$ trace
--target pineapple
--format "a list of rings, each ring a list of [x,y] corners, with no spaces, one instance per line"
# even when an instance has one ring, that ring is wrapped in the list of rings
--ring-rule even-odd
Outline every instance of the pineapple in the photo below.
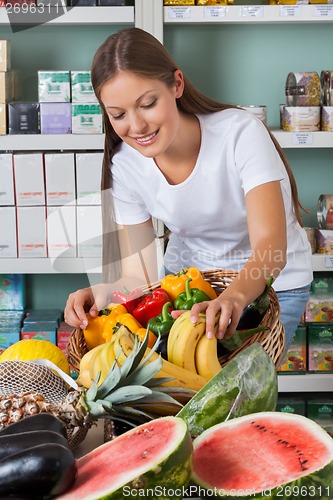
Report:
[[[41,412],[50,413],[62,420],[68,429],[79,427],[89,428],[98,418],[110,417],[114,420],[120,420],[130,424],[129,420],[134,420],[140,423],[159,416],[176,414],[189,399],[194,395],[195,391],[184,388],[160,385],[172,379],[162,378],[153,378],[161,369],[163,361],[160,357],[148,363],[149,358],[157,348],[158,341],[147,357],[143,360],[148,341],[147,335],[142,343],[136,337],[133,350],[121,366],[115,361],[103,383],[98,386],[100,372],[88,390],[80,387],[76,390],[70,390],[61,402],[49,402],[40,391],[31,391],[20,394],[13,394],[0,397],[0,429],[26,416]],[[41,366],[42,370],[50,370],[48,368]],[[23,361],[16,361],[16,363],[26,363]]]

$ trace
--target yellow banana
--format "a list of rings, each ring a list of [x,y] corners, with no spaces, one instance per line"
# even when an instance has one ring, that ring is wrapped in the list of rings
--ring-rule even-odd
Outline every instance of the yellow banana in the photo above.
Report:
[[[162,385],[178,387],[182,387],[198,391],[207,383],[207,379],[197,374],[175,365],[161,357],[162,361],[162,368],[155,377],[162,378],[171,378],[174,379]],[[155,352],[150,357],[148,362],[150,362],[161,356]],[[145,355],[149,355],[151,349],[147,347]]]
[[[197,372],[208,380],[212,378],[221,370],[221,366],[217,354],[217,339],[215,335],[212,339],[208,339],[206,335],[203,335],[200,339],[196,347],[195,354],[195,361]]]
[[[86,353],[84,355],[81,359],[79,369],[80,372],[86,369],[89,369],[90,363],[93,356],[95,352],[95,349],[98,349],[99,346],[96,347],[90,350]]]
[[[95,379],[98,373],[101,369],[100,356],[104,347],[104,344],[100,344],[100,345],[94,348],[94,353],[92,357],[91,358],[89,368],[90,376],[92,380],[96,380]],[[100,379],[98,384],[99,386],[100,384]]]
[[[123,325],[121,325],[113,337],[113,350],[119,366],[122,366],[126,358],[129,354],[133,348],[134,342],[134,337],[132,333]]]
[[[181,320],[177,325],[178,317],[175,321],[170,331],[168,339],[168,360],[172,363],[180,367],[195,373],[197,373],[195,362],[195,353],[196,347],[201,337],[205,334],[206,324],[206,319],[205,314],[200,314],[197,322],[193,324],[190,318],[190,311],[186,311],[180,316]],[[170,358],[169,355],[169,340],[170,342]],[[182,315],[186,317],[182,319]]]
[[[86,388],[90,388],[92,381],[90,374],[89,368],[82,370],[80,370],[79,375],[77,381],[78,385]]]
[[[112,343],[108,342],[109,343],[102,344],[103,348],[95,360],[95,358],[91,361],[97,364],[97,366],[93,368],[96,372],[101,371],[101,373],[98,385],[100,385],[105,379],[115,359],[115,356]]]

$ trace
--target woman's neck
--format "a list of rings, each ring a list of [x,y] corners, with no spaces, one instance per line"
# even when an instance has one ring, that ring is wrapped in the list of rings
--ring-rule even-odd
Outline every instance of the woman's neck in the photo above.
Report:
[[[165,152],[154,159],[157,166],[170,184],[175,185],[185,181],[192,172],[196,164],[201,144],[201,132],[199,120],[195,115],[181,113],[180,118],[179,131],[178,129],[177,138],[172,146]]]

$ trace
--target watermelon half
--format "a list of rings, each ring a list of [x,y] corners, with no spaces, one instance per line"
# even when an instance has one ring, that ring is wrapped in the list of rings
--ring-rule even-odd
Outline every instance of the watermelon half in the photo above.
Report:
[[[276,408],[278,388],[276,368],[271,358],[259,343],[254,343],[239,353],[201,389],[196,393],[177,415],[185,420],[192,436],[197,436],[207,429],[221,422],[234,418],[261,411],[272,411]]]
[[[331,500],[333,496],[333,440],[326,431],[313,421],[301,415],[275,412],[262,412],[245,416],[214,426],[204,432],[194,440],[194,461],[192,478],[195,484],[209,492],[213,492],[213,498],[228,497],[247,499],[278,499],[283,500],[298,499],[310,499]]]
[[[177,417],[169,416],[156,419],[132,429],[113,440],[102,445],[78,460],[78,474],[74,487],[65,494],[57,498],[63,500],[98,500],[146,497],[151,498],[172,499],[182,498],[183,489],[188,485],[191,476],[193,457],[193,448],[190,434],[184,421]]]

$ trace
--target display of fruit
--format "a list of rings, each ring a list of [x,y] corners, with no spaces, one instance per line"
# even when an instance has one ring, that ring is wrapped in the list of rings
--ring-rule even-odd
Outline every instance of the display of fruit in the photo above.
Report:
[[[27,361],[41,358],[46,359],[52,362],[68,375],[70,372],[70,367],[66,356],[59,347],[49,341],[40,339],[25,339],[17,342],[5,349],[0,356],[0,362],[15,360]]]
[[[112,499],[144,497],[157,498],[179,499],[183,497],[182,493],[188,484],[191,476],[193,455],[192,441],[186,425],[182,419],[175,417],[162,417],[141,425],[100,446],[78,460],[78,473],[76,482],[68,492],[58,497],[58,500],[71,500]],[[156,490],[156,495],[151,494]]]
[[[162,358],[155,352],[158,348],[158,343],[152,351],[149,347],[146,348],[146,352],[144,358],[147,362],[151,362],[161,358],[162,365],[161,368],[157,376],[170,380],[162,384],[187,389],[191,391],[196,391],[202,388],[207,382],[205,378],[184,368],[178,366]],[[135,337],[126,327],[122,326],[117,335],[115,336],[113,345],[114,347],[114,351],[117,357],[117,362],[121,365],[125,362],[126,358],[130,355],[134,347]]]
[[[313,421],[301,415],[279,412],[260,412],[241,417],[209,428],[193,441],[194,459],[192,479],[204,492],[202,497],[211,496],[209,492],[216,492],[215,497],[262,500],[264,498],[289,500],[317,498],[331,500],[333,491],[333,441],[329,434]]]
[[[193,397],[180,411],[177,415],[185,420],[192,435],[195,436],[200,434],[205,430],[221,422],[237,417],[260,411],[272,411],[276,408],[278,389],[276,368],[272,360],[259,343],[254,343],[239,353],[231,360],[199,391]]]
[[[65,427],[57,418],[51,415],[44,414],[28,417],[0,431],[0,497],[17,499],[29,494],[29,498],[53,497],[64,493],[73,485],[77,474],[77,463],[68,445],[68,441],[64,436]],[[48,431],[48,426],[54,429]]]
[[[114,363],[102,384],[98,387],[99,373],[89,389],[81,387],[76,390],[70,390],[65,398],[58,403],[50,402],[39,392],[7,396],[0,397],[1,418],[0,423],[0,429],[9,425],[14,421],[12,415],[16,420],[24,417],[32,404],[35,413],[41,412],[50,413],[64,422],[67,428],[90,427],[95,420],[109,415],[121,419],[132,418],[142,422],[161,414],[168,415],[177,413],[182,406],[177,397],[188,401],[193,395],[193,391],[183,388],[168,386],[161,386],[165,379],[154,378],[160,371],[162,367],[162,358],[158,357],[147,364],[149,356],[154,354],[155,345],[149,354],[143,359],[147,349],[148,335],[142,344],[136,336],[133,349],[122,365]],[[11,382],[3,377],[2,382],[9,386]],[[49,368],[39,365],[40,369],[50,372]],[[20,377],[20,367],[16,371],[16,377]],[[22,374],[25,369],[24,360],[16,363],[23,363]],[[145,404],[145,412],[140,409],[141,404]]]

